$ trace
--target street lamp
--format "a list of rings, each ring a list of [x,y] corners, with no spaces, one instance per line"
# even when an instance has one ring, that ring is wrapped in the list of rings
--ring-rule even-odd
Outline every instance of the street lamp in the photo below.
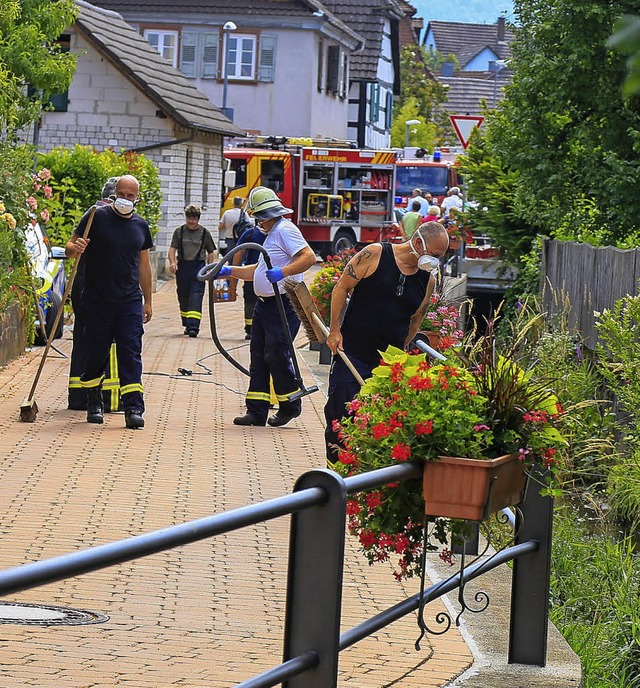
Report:
[[[232,21],[228,21],[223,25],[224,39],[224,55],[223,78],[223,91],[222,110],[223,114],[233,121],[233,108],[227,108],[228,73],[229,38],[231,32],[235,31],[237,29],[237,25]]]
[[[496,104],[497,94],[497,79],[498,75],[501,71],[507,67],[507,61],[501,60],[497,60],[490,63],[491,69],[494,73],[493,99],[492,100],[492,108],[495,108]]]
[[[410,127],[413,125],[417,125],[421,124],[421,121],[416,119],[405,120],[406,130],[405,147],[409,147]]]

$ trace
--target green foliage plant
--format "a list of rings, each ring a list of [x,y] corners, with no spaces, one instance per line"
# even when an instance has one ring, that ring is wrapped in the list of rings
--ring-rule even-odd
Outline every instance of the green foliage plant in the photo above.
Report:
[[[64,30],[73,23],[77,10],[75,0],[3,0],[0,4],[0,129],[7,140],[13,140],[20,128],[38,119],[43,105],[52,94],[63,92],[69,87],[75,70],[75,56],[60,49],[57,42]]]
[[[550,618],[580,657],[583,669],[584,688],[640,688],[640,607],[637,602],[640,591],[640,561],[631,538],[616,539],[609,534],[590,534],[572,508],[568,508],[556,512],[552,553],[551,600]]]

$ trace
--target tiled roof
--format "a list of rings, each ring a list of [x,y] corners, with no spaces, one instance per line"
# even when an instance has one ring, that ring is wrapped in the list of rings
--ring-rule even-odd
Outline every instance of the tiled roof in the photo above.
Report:
[[[365,39],[364,48],[350,56],[350,76],[351,80],[377,81],[378,62],[380,57],[383,31],[385,18],[390,17],[400,21],[404,15],[403,9],[393,0],[325,0],[324,3],[333,13]]]
[[[471,58],[480,52],[483,48],[488,47],[502,60],[508,59],[511,55],[509,44],[514,39],[514,32],[510,26],[506,25],[504,33],[505,41],[498,41],[498,24],[478,24],[437,21],[430,21],[426,31],[432,30],[437,50],[444,55],[453,53],[458,58],[460,66],[464,66]]]
[[[415,16],[417,9],[406,0],[396,0],[398,5],[402,9],[404,16],[400,22],[399,29],[399,40],[401,48],[410,45],[418,45],[419,41],[420,33],[423,27],[423,19]]]
[[[117,14],[103,9],[82,0],[76,0],[79,9],[76,26],[93,46],[112,61],[131,81],[182,127],[207,132],[228,135],[243,135],[241,131],[228,119],[176,69],[148,44],[146,40]]]
[[[143,17],[147,19],[154,17],[159,19],[165,16],[187,15],[191,21],[201,18],[207,21],[218,20],[221,25],[229,19],[233,19],[238,16],[269,18],[279,17],[296,18],[307,18],[314,12],[323,12],[329,23],[359,43],[361,39],[350,25],[346,24],[333,14],[328,7],[319,0],[250,0],[96,0],[101,7],[118,12],[129,18]]]
[[[448,114],[469,115],[483,115],[481,108],[481,100],[485,100],[488,107],[493,107],[494,88],[497,102],[501,99],[504,86],[508,83],[508,79],[499,77],[495,86],[493,76],[487,78],[485,73],[485,78],[453,77],[436,76],[437,80],[448,86],[447,94],[448,98],[443,108]]]

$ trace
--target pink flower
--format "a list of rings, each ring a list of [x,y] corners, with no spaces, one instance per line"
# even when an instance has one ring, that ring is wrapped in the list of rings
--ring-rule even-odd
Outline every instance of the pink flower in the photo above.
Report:
[[[488,426],[484,424],[476,424],[478,425],[474,425],[474,431],[478,432],[484,430],[490,430],[489,426]]]
[[[28,198],[27,196],[26,202],[29,208],[34,211],[36,210],[38,206],[38,202],[37,201],[33,196],[29,196]]]
[[[51,177],[51,173],[49,169],[47,168],[43,168],[43,169],[39,171],[37,176],[38,176],[40,180],[44,181],[48,181]]]
[[[46,184],[43,188],[43,192],[46,199],[47,199],[51,198],[53,190],[51,186],[47,185]]]
[[[40,214],[42,220],[46,223],[50,220],[50,214],[48,209],[44,209]]]

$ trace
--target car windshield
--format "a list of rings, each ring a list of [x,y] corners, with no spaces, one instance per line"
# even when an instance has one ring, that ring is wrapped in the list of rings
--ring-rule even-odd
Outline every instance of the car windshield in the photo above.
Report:
[[[410,166],[402,166],[398,165],[396,171],[396,196],[411,196],[412,191],[416,188],[420,188],[424,191],[428,191],[437,196],[445,195],[447,190],[448,170],[446,167],[429,166],[422,165]]]

